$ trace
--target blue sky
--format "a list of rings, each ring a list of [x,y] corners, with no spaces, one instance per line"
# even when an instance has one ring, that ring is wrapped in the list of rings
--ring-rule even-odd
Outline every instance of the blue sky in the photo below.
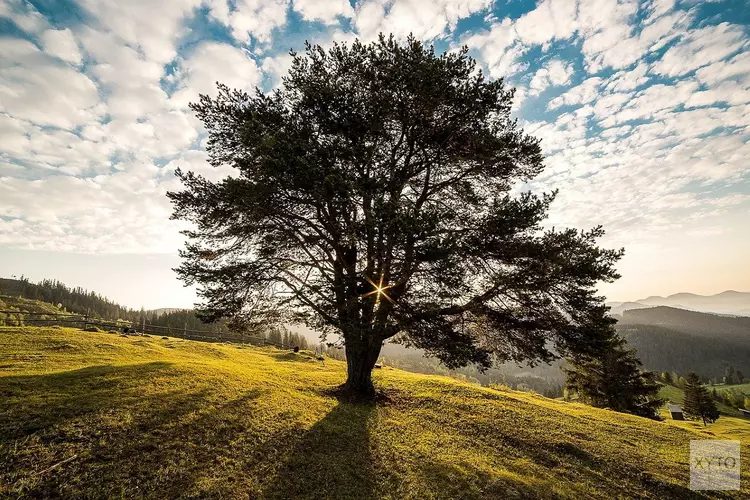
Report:
[[[217,180],[227,172],[208,167],[203,149],[205,133],[186,105],[200,93],[212,93],[215,80],[243,89],[273,89],[289,66],[289,49],[302,49],[305,39],[329,47],[334,41],[371,40],[383,31],[402,39],[411,33],[443,52],[465,44],[491,78],[503,77],[517,88],[515,114],[527,130],[542,138],[547,160],[547,171],[520,189],[561,190],[551,214],[550,225],[586,228],[602,223],[608,231],[604,245],[626,248],[619,283],[601,288],[613,300],[679,292],[714,293],[727,289],[750,290],[750,13],[746,1],[689,1],[547,0],[543,2],[474,0],[234,0],[0,1],[0,275],[25,274],[33,279],[56,276],[71,284],[92,288],[132,307],[190,306],[195,292],[183,288],[170,271],[182,242],[177,223],[167,220],[171,211],[164,192],[178,188],[173,172],[178,165]]]

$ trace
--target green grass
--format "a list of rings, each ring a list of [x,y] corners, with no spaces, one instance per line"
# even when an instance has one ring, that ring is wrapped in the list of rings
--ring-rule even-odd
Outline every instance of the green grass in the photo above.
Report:
[[[4,295],[0,295],[0,311],[12,311],[47,314],[60,314],[62,311],[52,304],[36,300]]]
[[[340,402],[331,390],[344,381],[344,363],[328,360],[322,365],[304,353],[297,355],[275,350],[147,337],[132,337],[60,328],[0,327],[0,497],[135,498],[415,498],[703,498],[688,488],[689,440],[708,437],[703,430],[629,416],[525,393],[482,388],[448,378],[414,374],[386,368],[376,371],[376,383],[385,395],[377,404]],[[749,460],[744,458],[743,486],[750,485]],[[75,456],[50,472],[44,470]],[[745,440],[742,454],[750,452]]]
[[[684,398],[684,391],[680,388],[669,385],[662,385],[659,394],[661,398],[682,405]],[[737,409],[716,401],[716,405],[721,414],[725,416],[735,417],[739,417],[750,425],[750,420],[746,419]],[[706,388],[710,391],[712,387],[708,386]]]
[[[714,386],[709,386],[709,388],[716,388],[717,391],[732,389],[734,389],[747,395],[750,394],[750,383],[744,383],[742,384],[731,384],[727,385],[723,384],[718,384]]]

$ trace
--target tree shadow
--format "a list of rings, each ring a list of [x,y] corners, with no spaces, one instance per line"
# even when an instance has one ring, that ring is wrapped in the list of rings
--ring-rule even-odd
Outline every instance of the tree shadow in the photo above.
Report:
[[[262,496],[268,499],[348,499],[377,497],[376,465],[371,449],[369,426],[377,406],[372,402],[351,402],[341,399],[337,406],[305,432],[301,430],[300,435],[282,437],[293,442],[276,473],[264,484]]]

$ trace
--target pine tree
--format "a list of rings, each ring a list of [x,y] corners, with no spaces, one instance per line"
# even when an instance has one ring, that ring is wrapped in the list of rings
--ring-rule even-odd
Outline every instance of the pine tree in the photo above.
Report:
[[[667,371],[663,371],[661,375],[662,381],[667,384],[672,384],[672,378],[671,374]]]
[[[736,371],[735,372],[735,378],[737,382],[737,383],[742,384],[744,380],[744,375],[738,370]]]
[[[724,382],[727,386],[728,385],[734,384],[735,369],[732,365],[728,365],[726,369],[725,368]]]
[[[627,348],[625,340],[612,333],[610,345],[605,348],[603,355],[595,357],[587,356],[579,356],[567,360],[570,366],[564,369],[567,375],[567,391],[576,393],[579,400],[590,405],[633,414],[658,420],[658,409],[665,403],[658,396],[659,386],[653,373],[640,370],[641,364],[634,351]]]
[[[697,374],[691,372],[686,379],[685,394],[683,404],[683,412],[688,418],[703,419],[704,426],[708,423],[712,423],[719,418],[719,413],[715,404],[708,391],[702,384]]]

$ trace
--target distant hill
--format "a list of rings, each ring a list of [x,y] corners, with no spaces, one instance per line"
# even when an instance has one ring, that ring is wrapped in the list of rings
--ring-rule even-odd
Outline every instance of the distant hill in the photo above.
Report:
[[[706,296],[689,293],[681,293],[670,295],[666,297],[656,296],[652,296],[638,300],[634,303],[650,306],[668,306],[697,311],[702,312],[709,312],[734,315],[750,316],[750,293],[730,290],[713,295]]]
[[[639,357],[647,369],[659,371],[676,371],[682,374],[692,371],[711,378],[723,376],[724,370],[729,363],[745,374],[750,374],[750,318],[742,317],[731,317],[685,310],[678,308],[661,306],[624,311],[623,315],[616,327],[618,331],[638,353]]]
[[[622,315],[624,311],[629,310],[647,308],[654,306],[639,303],[637,302],[608,302],[607,305],[611,307],[610,314],[615,315]]]

